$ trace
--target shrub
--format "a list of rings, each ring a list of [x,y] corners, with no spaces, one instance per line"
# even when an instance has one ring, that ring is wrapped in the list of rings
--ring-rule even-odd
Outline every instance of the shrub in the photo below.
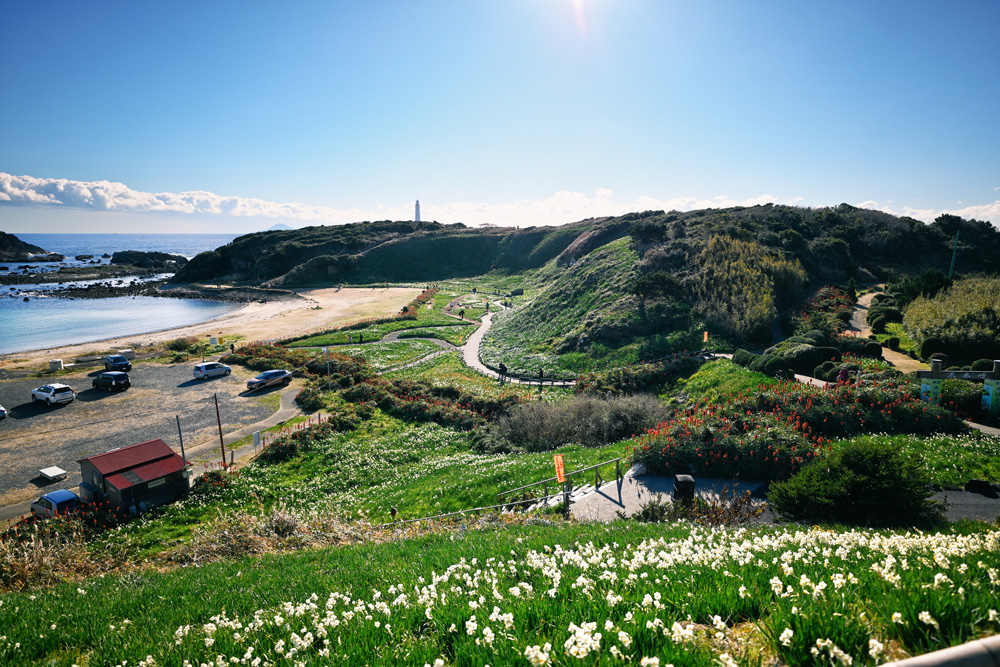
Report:
[[[955,379],[947,379],[942,382],[941,393],[941,403],[946,406],[967,417],[979,414],[981,407],[982,385],[979,383]]]
[[[892,350],[899,350],[900,341],[898,337],[889,337],[886,342],[888,347]]]
[[[688,356],[680,356],[668,361],[640,364],[632,366],[615,368],[608,371],[588,373],[578,378],[575,390],[577,394],[604,395],[608,394],[625,395],[641,393],[659,392],[668,384],[681,377],[688,377],[696,372],[702,362],[699,358]]]
[[[789,364],[783,357],[775,356],[767,356],[763,369],[764,373],[772,377],[787,379],[792,377],[792,373]]]
[[[737,364],[744,367],[748,367],[758,355],[741,348],[739,349],[733,354],[732,361]]]
[[[477,435],[474,448],[485,452],[548,451],[569,443],[577,443],[591,448],[619,441],[644,432],[667,418],[667,411],[663,404],[650,394],[601,398],[582,396],[558,403],[522,403],[490,424]]]
[[[865,356],[878,359],[882,357],[882,346],[876,341],[870,341],[865,344],[864,351]]]
[[[924,339],[920,347],[920,356],[925,359],[929,359],[933,353],[944,352],[945,348],[944,342],[940,339],[936,337],[929,337]]]
[[[887,322],[885,318],[881,316],[875,318],[871,325],[872,332],[878,334],[885,332]]]
[[[171,340],[166,343],[166,348],[171,351],[178,352],[186,352],[191,345],[197,342],[197,338],[189,337],[180,337],[175,339]]]
[[[896,323],[902,322],[903,318],[902,312],[899,309],[887,307],[881,310],[881,315],[887,322]]]
[[[872,526],[924,526],[933,524],[943,518],[939,506],[928,501],[929,478],[918,457],[905,454],[892,443],[866,440],[849,441],[826,457],[811,462],[787,481],[773,484],[769,491],[769,500],[776,513],[787,519],[806,522],[822,522]]]
[[[983,358],[975,361],[971,366],[971,370],[976,371],[993,371],[994,360],[990,359]]]

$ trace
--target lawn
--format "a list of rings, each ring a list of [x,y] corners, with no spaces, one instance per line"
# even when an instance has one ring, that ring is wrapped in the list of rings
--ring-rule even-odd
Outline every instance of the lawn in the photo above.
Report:
[[[775,664],[810,665],[872,665],[953,645],[1000,630],[997,612],[1000,560],[1000,533],[977,526],[946,534],[760,528],[749,530],[706,530],[682,524],[553,525],[547,521],[511,523],[497,516],[469,520],[442,534],[227,561],[163,572],[149,569],[0,596],[0,663],[15,665],[113,665],[252,664],[299,665],[355,664],[386,665],[661,664],[716,666]]]
[[[397,341],[358,345],[347,345],[336,348],[337,353],[361,358],[368,362],[375,370],[379,372],[392,367],[408,363],[443,349],[438,345],[430,341],[413,340],[411,341]]]
[[[424,327],[404,330],[400,332],[399,339],[412,338],[434,338],[446,341],[456,346],[463,345],[478,326],[477,325],[465,324],[467,325],[428,327]]]

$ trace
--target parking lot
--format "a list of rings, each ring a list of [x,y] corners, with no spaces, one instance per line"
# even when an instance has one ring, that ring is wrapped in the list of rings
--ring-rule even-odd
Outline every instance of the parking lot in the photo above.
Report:
[[[202,380],[193,380],[192,371],[198,360],[177,364],[138,362],[129,374],[132,386],[125,391],[111,393],[91,387],[92,379],[105,369],[101,364],[59,375],[0,381],[0,402],[9,412],[8,418],[0,422],[0,506],[37,497],[41,489],[72,488],[80,483],[78,459],[120,447],[159,438],[179,451],[180,444],[176,416],[180,417],[185,448],[219,439],[213,394],[217,394],[223,431],[229,432],[265,418],[277,410],[281,386],[247,394],[245,382],[257,373],[234,365],[231,376]],[[31,390],[53,382],[68,384],[76,391],[76,401],[51,407],[31,401]],[[56,465],[70,473],[67,479],[53,484],[38,475],[38,469]]]

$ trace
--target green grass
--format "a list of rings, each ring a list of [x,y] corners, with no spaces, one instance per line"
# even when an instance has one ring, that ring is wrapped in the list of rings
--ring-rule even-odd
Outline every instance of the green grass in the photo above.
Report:
[[[477,325],[465,324],[466,325],[435,327],[424,327],[406,330],[401,332],[399,336],[400,339],[411,338],[434,338],[446,341],[456,346],[460,346],[464,344],[470,335],[478,328]]]
[[[378,341],[390,333],[408,329],[432,326],[462,326],[461,320],[441,314],[433,309],[420,308],[417,320],[403,319],[385,323],[372,325],[363,329],[336,330],[315,335],[289,344],[290,347],[312,347],[348,344],[349,337],[356,342],[361,335],[365,341]]]
[[[362,358],[366,361],[377,371],[408,363],[442,349],[439,345],[428,341],[412,340],[414,341],[397,341],[338,347],[336,353]]]
[[[919,343],[911,338],[904,327],[901,323],[887,323],[885,333],[879,334],[875,334],[879,343],[883,344],[890,338],[895,337],[899,339],[899,344],[898,351],[904,354],[910,352],[919,353]]]
[[[975,525],[955,534],[933,535],[756,528],[748,531],[705,531],[681,524],[506,525],[500,516],[441,534],[221,562],[163,572],[150,569],[0,596],[0,665],[136,665],[150,656],[157,665],[224,664],[248,654],[278,665],[368,664],[373,665],[475,664],[526,665],[525,651],[537,646],[554,664],[635,665],[648,655],[676,664],[708,667],[729,658],[745,664],[829,665],[825,652],[814,658],[809,652],[818,639],[831,641],[858,665],[871,665],[909,653],[919,654],[997,632],[995,576],[1000,563],[999,534]],[[590,645],[600,632],[599,647],[581,661],[569,654],[572,646]],[[891,653],[871,656],[872,645]],[[616,659],[611,647],[632,659]]]
[[[422,379],[431,381],[438,386],[450,386],[485,397],[498,397],[502,395],[515,394],[530,399],[537,399],[539,392],[537,387],[512,384],[501,385],[497,380],[482,375],[463,364],[460,351],[452,351],[413,368],[387,373],[388,378]],[[573,395],[572,388],[545,386],[542,390],[542,400],[550,401],[557,400]]]
[[[771,386],[779,384],[778,380],[761,373],[752,372],[737,365],[727,359],[720,359],[703,364],[693,376],[678,381],[678,390],[686,394],[691,402],[696,400],[705,403],[717,403],[729,396],[756,394],[761,386]]]
[[[690,307],[669,299],[653,303],[642,309],[638,298],[630,293],[638,258],[628,238],[622,238],[594,250],[570,267],[557,267],[553,261],[532,275],[532,284],[523,297],[514,297],[514,308],[495,316],[490,330],[483,339],[482,360],[495,367],[502,361],[515,374],[537,375],[539,367],[556,377],[571,377],[578,373],[662,358],[672,353],[702,348],[703,320],[692,313]],[[711,346],[729,344],[713,336]]]
[[[905,451],[919,455],[933,483],[943,486],[962,486],[973,478],[1000,482],[1000,438],[986,435],[976,431],[966,435],[939,435],[923,437],[908,435],[891,436],[880,434],[860,436],[854,440],[869,440],[881,442],[891,442]],[[834,443],[835,447],[841,445],[842,441]]]

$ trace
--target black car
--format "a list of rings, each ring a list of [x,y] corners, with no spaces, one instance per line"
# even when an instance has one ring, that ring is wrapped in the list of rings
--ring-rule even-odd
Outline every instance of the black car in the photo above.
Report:
[[[115,371],[100,373],[92,382],[92,386],[97,389],[106,389],[107,391],[124,390],[130,387],[130,379],[127,373]]]
[[[133,366],[127,358],[120,354],[118,355],[110,355],[106,357],[104,361],[105,369],[108,371],[122,371],[127,372],[132,370]]]
[[[288,385],[292,379],[292,372],[286,370],[272,369],[263,372],[247,382],[247,388],[252,391],[258,389],[278,384]]]

